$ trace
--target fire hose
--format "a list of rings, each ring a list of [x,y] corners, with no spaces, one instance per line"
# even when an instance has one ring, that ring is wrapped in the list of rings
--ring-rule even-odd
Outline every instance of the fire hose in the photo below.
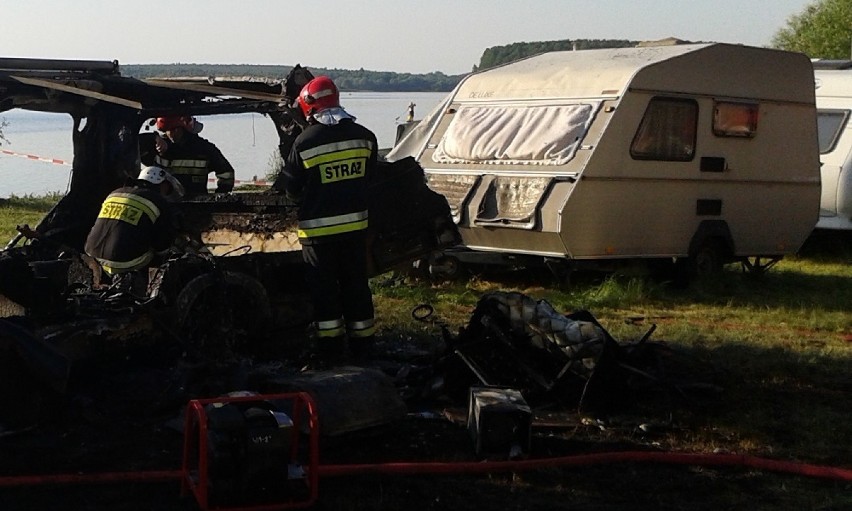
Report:
[[[743,467],[790,474],[852,482],[852,469],[848,469],[786,461],[768,459],[746,455],[728,454],[701,454],[643,451],[624,451],[586,454],[547,458],[505,461],[459,462],[381,463],[373,464],[320,465],[318,468],[320,477],[325,477],[360,474],[468,474],[515,471],[600,465],[627,462],[646,462],[663,464],[714,467]]]
[[[0,487],[34,486],[52,484],[84,484],[107,483],[136,482],[164,482],[181,480],[182,470],[155,470],[153,471],[110,472],[83,474],[76,473],[62,474],[17,476],[0,476]]]
[[[211,466],[221,477],[223,468],[232,464],[214,454],[222,449],[228,452],[243,444],[234,444],[233,424],[252,428],[248,442],[280,448],[272,465],[262,464],[265,473],[273,475],[286,466],[280,485],[285,486],[292,474],[305,483],[305,500],[282,503],[280,509],[311,505],[318,497],[318,480],[322,477],[376,474],[398,475],[413,474],[477,474],[600,465],[624,462],[634,462],[713,467],[743,467],[820,478],[852,482],[852,469],[816,465],[733,454],[705,454],[644,451],[607,452],[534,459],[461,462],[393,462],[362,464],[338,464],[320,465],[319,460],[319,431],[317,411],[313,398],[305,392],[268,395],[238,394],[217,398],[189,401],[185,420],[183,465],[180,470],[151,470],[82,474],[78,473],[17,476],[0,476],[0,488],[55,484],[94,484],[128,482],[180,482],[181,494],[192,493],[201,510],[209,510],[211,501],[216,501],[215,508],[221,508],[219,498],[228,499],[235,487],[242,490],[244,486],[229,487],[223,478],[211,486]],[[290,415],[256,407],[259,402],[267,404],[284,399],[291,407]],[[303,426],[307,426],[308,440],[307,458],[299,458],[300,444],[297,440]],[[231,509],[271,510],[277,503]],[[290,438],[291,442],[282,442],[278,430]],[[294,465],[287,465],[287,452]],[[211,498],[211,487],[217,494]]]
[[[852,469],[779,460],[736,454],[707,454],[640,451],[623,451],[585,454],[536,459],[500,461],[452,462],[392,462],[386,463],[321,465],[317,468],[319,477],[335,477],[351,475],[383,474],[392,475],[431,474],[478,474],[601,465],[628,462],[711,467],[740,467],[817,478],[852,482]],[[183,475],[182,470],[155,470],[150,471],[14,476],[0,476],[0,487],[10,487],[52,484],[77,484],[139,482],[158,482],[179,481]]]

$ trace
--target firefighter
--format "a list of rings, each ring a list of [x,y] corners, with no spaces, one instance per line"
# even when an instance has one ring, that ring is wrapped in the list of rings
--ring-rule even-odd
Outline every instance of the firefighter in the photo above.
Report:
[[[294,141],[281,173],[273,186],[299,205],[298,220],[298,234],[307,268],[306,278],[312,294],[317,352],[326,362],[338,362],[346,358],[347,343],[350,351],[357,359],[367,355],[372,345],[375,327],[373,305],[367,270],[368,181],[377,161],[377,140],[373,132],[359,124],[340,106],[338,89],[330,77],[320,76],[311,80],[302,88],[296,101],[309,124]]]
[[[104,201],[94,225],[88,235],[84,252],[98,261],[103,269],[121,289],[143,297],[147,290],[147,271],[157,253],[170,248],[177,234],[172,206],[167,198],[182,195],[182,185],[161,167],[152,166],[143,168],[134,184],[114,190]]]
[[[226,193],[234,190],[235,172],[232,166],[217,147],[212,143],[198,135],[204,125],[192,116],[169,116],[156,118],[156,128],[166,136],[156,136],[155,141],[157,154],[154,159],[157,165],[170,171],[182,184],[187,195],[207,194],[207,178],[210,172],[215,172],[217,179],[216,193]]]

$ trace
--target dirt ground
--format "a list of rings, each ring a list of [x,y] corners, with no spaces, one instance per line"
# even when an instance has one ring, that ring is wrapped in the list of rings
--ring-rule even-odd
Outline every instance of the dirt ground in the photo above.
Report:
[[[45,510],[162,511],[199,509],[193,495],[182,495],[179,476],[184,438],[182,412],[189,397],[214,397],[233,390],[250,390],[270,374],[297,373],[306,359],[293,366],[254,364],[242,359],[218,366],[137,357],[132,359],[101,361],[78,376],[65,396],[53,396],[23,387],[21,397],[40,410],[38,421],[15,430],[7,429],[0,437],[0,502],[4,511]],[[315,510],[388,510],[479,509],[483,510],[616,509],[694,510],[741,509],[840,509],[850,501],[837,498],[851,491],[848,483],[736,468],[716,468],[640,463],[622,463],[494,472],[490,474],[457,473],[451,465],[417,474],[367,473],[367,469],[320,477]],[[434,376],[429,358],[416,347],[403,357],[382,352],[365,363],[388,374],[407,398],[407,414],[384,424],[319,440],[320,467],[361,464],[446,462],[451,463],[481,463],[465,423],[466,402],[440,394],[426,399],[409,389]],[[661,416],[650,415],[641,406],[620,408],[618,416],[605,413],[590,415],[553,405],[532,424],[528,457],[543,458],[615,451],[662,451],[670,432],[654,427]],[[95,483],[55,483],[29,479],[8,484],[8,476],[72,475],[131,474],[119,481]],[[172,475],[158,482],[138,482],[138,476],[164,470]],[[269,502],[247,490],[245,502]],[[303,499],[302,483],[287,497]],[[398,346],[406,340],[385,338],[385,342]],[[506,459],[494,454],[492,461]]]

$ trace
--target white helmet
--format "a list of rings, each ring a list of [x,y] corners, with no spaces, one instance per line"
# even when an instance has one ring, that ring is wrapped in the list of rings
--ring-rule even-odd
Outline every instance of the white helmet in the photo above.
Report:
[[[155,185],[158,185],[167,180],[168,173],[163,168],[154,166],[143,167],[138,177],[139,180],[143,180]]]
[[[170,191],[166,198],[172,200],[178,200],[185,195],[185,190],[181,183],[173,176],[163,168],[156,166],[143,167],[137,179],[146,181],[157,186],[167,180],[172,186]]]

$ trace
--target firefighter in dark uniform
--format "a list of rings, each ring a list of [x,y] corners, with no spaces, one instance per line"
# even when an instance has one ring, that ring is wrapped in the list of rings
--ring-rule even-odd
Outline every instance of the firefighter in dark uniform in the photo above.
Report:
[[[338,89],[331,79],[322,75],[309,81],[300,91],[298,103],[309,124],[296,138],[282,171],[274,186],[299,204],[298,234],[307,268],[307,280],[311,290],[318,352],[326,361],[335,362],[345,359],[347,346],[353,355],[359,358],[367,354],[371,347],[375,330],[372,298],[367,272],[368,180],[377,161],[377,141],[374,133],[359,124],[340,106]]]
[[[147,284],[147,270],[158,252],[168,249],[173,243],[177,234],[172,206],[167,197],[181,196],[182,191],[180,183],[161,168],[153,166],[143,168],[134,184],[117,189],[108,195],[102,204],[99,214],[86,240],[84,252],[98,261],[105,272],[112,277],[114,284],[121,282],[124,289],[138,295],[144,295]]]
[[[156,148],[157,154],[154,159],[156,165],[166,169],[181,182],[187,195],[207,194],[207,177],[210,172],[215,172],[217,179],[216,193],[227,193],[233,190],[235,178],[235,171],[229,162],[214,144],[198,135],[204,125],[192,116],[171,116],[157,118],[155,127],[166,135],[156,137]]]

